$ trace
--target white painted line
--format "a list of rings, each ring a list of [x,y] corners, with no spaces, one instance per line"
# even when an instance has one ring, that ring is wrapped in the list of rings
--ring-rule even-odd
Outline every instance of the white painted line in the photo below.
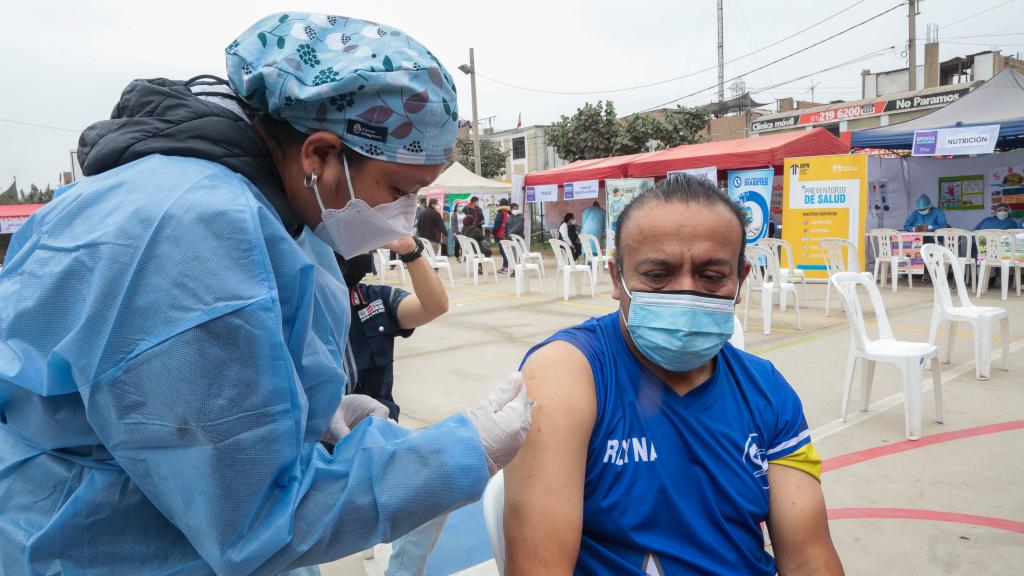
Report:
[[[811,431],[812,441],[820,440],[871,418],[892,407],[904,402],[904,392],[898,392],[871,404],[867,412],[856,411],[848,415],[846,422],[837,419]],[[970,360],[942,373],[941,380],[944,385],[967,372],[975,370],[975,360]],[[1011,354],[1024,348],[1024,341],[1019,341],[1010,345],[1009,350]],[[922,379],[922,393],[932,390],[931,378]],[[994,366],[997,359],[1001,358],[1001,349],[992,351],[992,358],[993,370],[1001,369]],[[937,357],[932,364],[938,362]]]

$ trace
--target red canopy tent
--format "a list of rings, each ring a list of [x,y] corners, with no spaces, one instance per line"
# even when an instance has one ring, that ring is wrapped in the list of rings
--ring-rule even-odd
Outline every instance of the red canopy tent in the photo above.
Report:
[[[748,138],[679,146],[651,154],[631,162],[627,168],[627,177],[664,177],[668,171],[714,166],[719,170],[751,168],[772,166],[781,168],[785,158],[848,153],[851,147],[822,127],[807,131],[798,131]]]
[[[0,234],[10,234],[17,230],[23,222],[27,220],[31,214],[46,204],[13,204],[11,205],[0,205]]]
[[[636,154],[597,159],[579,160],[563,166],[540,172],[526,174],[524,186],[546,185],[589,180],[601,180],[621,178],[626,177],[626,168],[629,163],[657,154],[658,153],[642,153]]]

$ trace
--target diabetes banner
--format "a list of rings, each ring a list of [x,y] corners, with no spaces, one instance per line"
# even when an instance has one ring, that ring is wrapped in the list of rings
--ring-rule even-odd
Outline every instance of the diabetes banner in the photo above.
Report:
[[[819,244],[823,238],[841,238],[850,240],[857,248],[860,269],[864,271],[866,250],[864,237],[865,231],[867,187],[867,155],[835,155],[786,159],[784,167],[783,208],[784,218],[783,237],[792,247],[796,267],[805,271],[807,278],[828,279],[827,268]]]
[[[769,225],[771,198],[773,184],[774,172],[773,168],[747,170],[736,170],[728,172],[728,195],[744,210],[746,225],[746,244],[753,244],[767,236]]]

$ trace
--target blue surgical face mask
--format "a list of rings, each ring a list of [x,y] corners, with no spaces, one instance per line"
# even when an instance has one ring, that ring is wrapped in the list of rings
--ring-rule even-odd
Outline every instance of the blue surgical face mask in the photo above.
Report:
[[[630,292],[620,272],[620,281],[630,300],[627,328],[634,343],[643,355],[653,363],[670,372],[687,372],[702,366],[715,356],[734,332],[734,318],[735,298],[691,291],[649,292]]]
[[[922,215],[926,215],[930,212],[930,208],[921,208],[923,209],[918,209],[918,212]]]

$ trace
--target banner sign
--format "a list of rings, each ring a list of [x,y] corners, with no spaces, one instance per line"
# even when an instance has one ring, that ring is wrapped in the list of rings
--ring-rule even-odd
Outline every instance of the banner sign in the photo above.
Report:
[[[794,114],[768,119],[752,121],[749,129],[754,132],[759,132],[836,122],[880,115],[885,113],[898,112],[940,107],[955,101],[970,91],[970,89],[933,92],[929,94],[889,100],[879,99],[864,104],[838,104],[834,107],[812,112]]]
[[[1005,203],[1011,207],[1011,218],[1024,218],[1024,164],[1009,166],[994,170],[988,175],[987,183],[992,205]]]
[[[709,167],[695,168],[689,169],[670,171],[665,175],[669,177],[675,174],[689,174],[694,176],[703,177],[718,186],[717,175],[717,166],[711,166]]]
[[[912,156],[940,156],[955,155],[988,154],[993,152],[997,141],[1000,125],[985,125],[963,128],[955,128],[915,131],[913,143]]]
[[[564,184],[564,200],[583,199],[594,199],[598,197],[599,189],[599,180],[591,180],[587,181],[573,182]]]
[[[627,204],[632,201],[635,197],[654,186],[654,178],[630,178],[628,179],[610,179],[605,181],[605,186],[607,197],[607,214],[608,220],[606,244],[609,248],[609,252],[614,253],[614,235],[617,225],[617,220]]]
[[[12,234],[20,228],[28,218],[27,215],[26,217],[4,218],[0,219],[0,234]]]
[[[753,244],[767,236],[769,226],[770,210],[774,173],[772,168],[747,170],[733,170],[728,172],[728,194],[744,211],[746,223],[746,244]]]
[[[558,184],[551,184],[549,185],[530,186],[526,188],[526,202],[550,202],[557,201],[558,193]]]
[[[786,224],[783,228],[783,238],[790,243],[797,268],[804,270],[808,278],[827,279],[827,268],[819,243],[822,238],[845,238],[857,246],[859,263],[862,271],[865,265],[865,230],[867,187],[867,155],[832,155],[785,159],[783,211]]]
[[[905,261],[901,261],[899,268],[900,273],[905,273],[909,270],[910,273],[920,275],[924,274],[925,266],[921,252],[921,248],[924,242],[924,235],[920,233],[904,233],[906,232],[891,237],[891,250],[894,255],[900,255],[909,258],[909,264]]]

